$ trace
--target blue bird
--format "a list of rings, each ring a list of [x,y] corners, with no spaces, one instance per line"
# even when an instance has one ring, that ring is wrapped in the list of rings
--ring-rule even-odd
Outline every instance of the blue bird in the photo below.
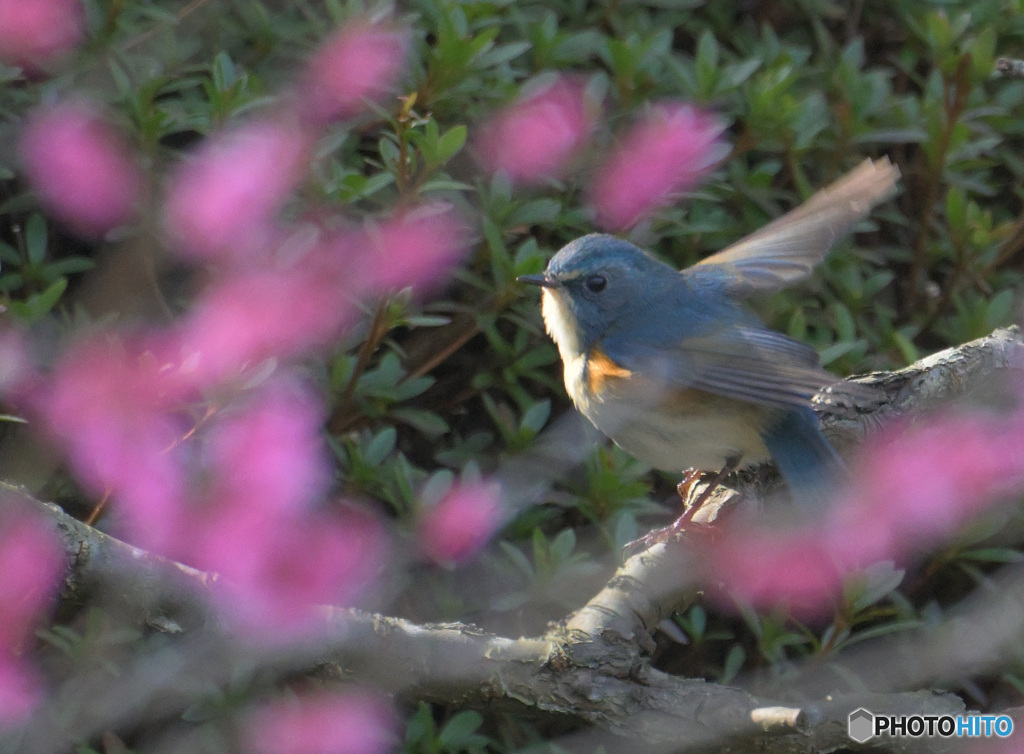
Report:
[[[773,460],[796,499],[819,496],[842,471],[843,463],[821,432],[811,399],[824,388],[841,381],[821,368],[817,352],[807,345],[766,328],[742,300],[749,296],[778,290],[808,277],[833,244],[868,214],[873,206],[893,196],[900,171],[886,159],[868,160],[794,210],[728,248],[680,272],[626,241],[598,233],[577,239],[556,252],[543,274],[520,276],[522,282],[542,286],[542,318],[562,357],[566,389],[579,410],[598,428],[639,461],[665,471],[721,471],[700,501],[675,524],[678,529],[722,478],[738,468]]]

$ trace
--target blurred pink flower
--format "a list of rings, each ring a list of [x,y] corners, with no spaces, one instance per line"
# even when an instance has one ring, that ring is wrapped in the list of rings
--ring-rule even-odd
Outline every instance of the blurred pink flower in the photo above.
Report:
[[[7,326],[0,329],[0,394],[4,394],[9,401],[13,398],[15,400],[28,389],[38,375],[30,353],[29,345],[24,332],[14,327]]]
[[[812,529],[773,532],[758,528],[727,532],[722,540],[715,544],[710,557],[706,559],[708,579],[713,583],[720,582],[731,592],[758,608],[770,607],[782,602],[802,618],[810,618],[820,613],[841,589],[841,574],[817,532]]]
[[[219,574],[217,606],[236,632],[249,641],[262,644],[310,637],[327,627],[315,611],[319,605],[352,606],[365,594],[383,563],[385,542],[382,530],[376,522],[354,512],[343,516],[314,511],[288,515],[251,506],[246,499],[211,501],[208,511],[196,519],[190,553],[181,558],[188,564]]]
[[[198,152],[175,172],[170,182],[164,212],[164,225],[183,256],[209,261],[264,262],[280,235],[274,221],[276,215],[300,181],[308,165],[311,139],[298,125],[282,119],[258,121],[211,136]]]
[[[267,267],[234,274],[216,281],[201,296],[179,330],[184,351],[184,362],[197,384],[207,385],[233,378],[242,370],[268,358],[290,358],[329,342],[353,316],[352,303],[346,300],[348,282],[324,265],[308,264],[301,261],[288,267]]]
[[[84,35],[84,11],[79,0],[0,0],[0,60],[5,64],[24,67],[34,71],[55,61],[80,43]]]
[[[131,221],[144,190],[144,183],[140,169],[132,158],[130,146],[102,117],[94,107],[80,102],[66,102],[36,112],[27,123],[20,139],[20,153],[26,176],[45,208],[77,232],[87,235],[102,235],[113,228]]]
[[[216,499],[241,500],[260,515],[301,511],[326,493],[330,480],[330,470],[321,433],[324,409],[305,386],[288,380],[278,379],[261,386],[245,399],[243,406],[222,412],[215,419],[216,423],[207,430],[207,454],[213,478],[211,496]]]
[[[138,544],[162,552],[178,534],[186,481],[176,443],[188,429],[176,413],[187,392],[183,386],[166,376],[170,370],[144,346],[111,338],[94,338],[76,345],[60,358],[49,379],[30,396],[31,403],[49,431],[65,451],[78,478],[94,495],[112,494],[121,505]]]
[[[54,529],[37,516],[12,507],[0,517],[0,655],[12,653],[21,649],[24,642],[31,639],[32,628],[43,610],[48,606],[59,590],[64,567],[64,557],[61,544]]]
[[[500,490],[496,484],[475,483],[457,485],[441,500],[425,512],[419,523],[419,534],[421,546],[426,556],[438,564],[462,563],[472,559],[485,546],[504,520],[504,513],[500,500]]]
[[[917,552],[951,536],[975,516],[1000,501],[1024,491],[1024,411],[1007,418],[964,413],[940,416],[911,427],[893,427],[867,443],[854,465],[851,483],[834,505],[811,525],[778,531],[763,530],[731,532],[706,556],[708,574],[759,607],[786,600],[806,616],[826,608],[839,593],[843,575],[883,560],[904,561]]]
[[[408,30],[385,23],[370,23],[363,21],[354,21],[340,29],[320,47],[309,62],[300,86],[301,109],[312,121],[321,122],[350,117],[366,109],[366,101],[380,101],[395,85],[404,65],[410,43],[410,34]]]
[[[360,285],[370,290],[399,289],[412,285],[422,291],[435,285],[445,278],[467,250],[467,234],[465,224],[449,205],[438,203],[424,205],[398,215],[384,223],[368,230],[371,258],[361,271]]]
[[[827,544],[845,568],[853,568],[882,559],[898,559],[950,536],[971,518],[1010,494],[1024,489],[1024,419],[1020,416],[1005,418],[959,413],[937,417],[912,427],[893,427],[865,446],[858,459],[852,485],[831,516],[832,525],[825,530]]]
[[[0,654],[0,729],[24,723],[41,700],[44,692],[43,683],[35,669],[21,658]]]
[[[254,711],[245,723],[243,737],[245,751],[255,754],[382,754],[396,750],[400,742],[397,718],[389,703],[377,693],[366,691],[328,694],[324,692],[317,695],[270,702]]]
[[[498,113],[480,128],[479,152],[484,166],[489,172],[505,171],[514,182],[531,182],[559,174],[568,162],[578,151],[593,128],[595,115],[587,101],[583,83],[559,77],[545,87],[524,96]]]
[[[678,194],[695,184],[708,170],[728,153],[729,147],[718,140],[726,126],[714,116],[686,104],[665,103],[654,107],[623,137],[597,175],[592,188],[591,201],[596,211],[599,224],[610,230],[624,230],[668,203]]]
[[[42,694],[42,684],[33,667],[19,655],[33,639],[32,630],[61,588],[65,558],[58,535],[49,524],[34,514],[10,506],[0,517],[0,727],[21,722],[38,702]]]

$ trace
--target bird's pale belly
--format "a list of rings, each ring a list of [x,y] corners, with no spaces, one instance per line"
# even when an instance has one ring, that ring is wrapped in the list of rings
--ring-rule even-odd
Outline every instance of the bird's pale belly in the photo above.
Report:
[[[672,471],[694,468],[706,471],[719,471],[728,459],[741,458],[741,467],[769,461],[770,455],[761,438],[760,431],[766,418],[762,407],[696,390],[686,390],[668,395],[656,384],[639,380],[634,377],[608,380],[598,398],[584,384],[582,371],[566,368],[566,388],[581,412],[599,429],[639,461],[658,469]]]

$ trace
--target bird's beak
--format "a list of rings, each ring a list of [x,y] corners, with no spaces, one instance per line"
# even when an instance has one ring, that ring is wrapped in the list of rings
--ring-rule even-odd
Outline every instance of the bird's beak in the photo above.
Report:
[[[542,273],[543,274],[524,275],[517,277],[517,282],[549,288],[554,288],[558,287],[558,283],[553,279]]]

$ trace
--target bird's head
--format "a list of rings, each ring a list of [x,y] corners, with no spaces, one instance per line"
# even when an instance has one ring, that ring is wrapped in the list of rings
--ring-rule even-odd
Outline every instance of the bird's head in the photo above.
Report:
[[[631,243],[608,235],[594,234],[574,240],[556,253],[543,273],[518,277],[520,282],[541,286],[543,290],[542,310],[547,330],[558,346],[563,359],[587,352],[624,314],[642,306],[654,292],[677,274],[673,268],[659,261]]]

